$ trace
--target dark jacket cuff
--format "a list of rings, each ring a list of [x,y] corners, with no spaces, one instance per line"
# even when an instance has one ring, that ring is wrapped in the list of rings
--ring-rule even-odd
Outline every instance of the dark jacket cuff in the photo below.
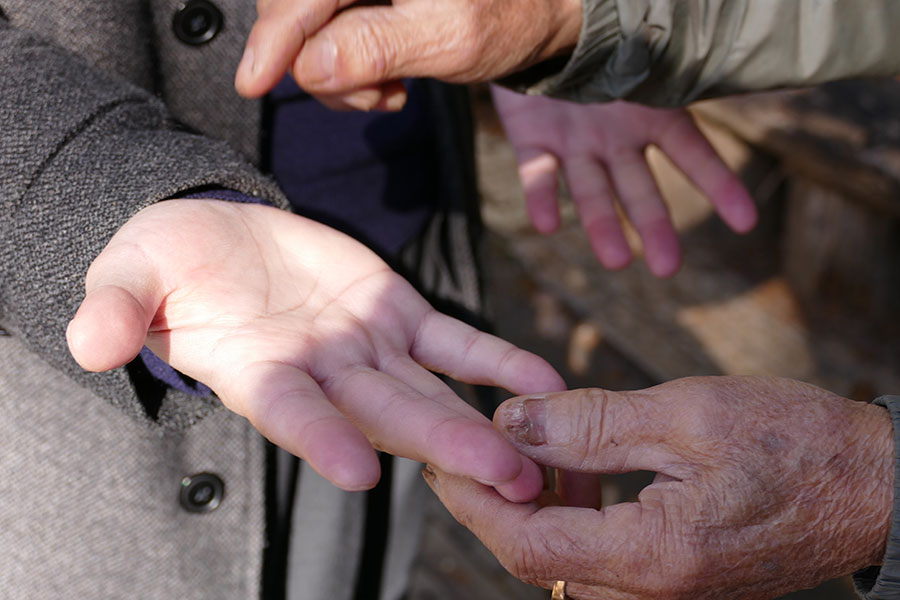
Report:
[[[853,574],[854,587],[859,596],[865,600],[900,600],[900,487],[900,463],[897,459],[900,455],[900,396],[883,396],[875,399],[874,404],[886,407],[890,414],[894,429],[894,450],[895,462],[893,508],[890,531],[882,565],[869,567]]]
[[[596,77],[598,66],[607,64],[609,59],[619,46],[622,36],[616,0],[582,0],[583,15],[581,32],[575,50],[568,59],[551,59],[500,80],[497,83],[521,93],[532,95],[566,96],[565,91],[579,86],[589,79]],[[595,97],[594,101],[603,100]]]

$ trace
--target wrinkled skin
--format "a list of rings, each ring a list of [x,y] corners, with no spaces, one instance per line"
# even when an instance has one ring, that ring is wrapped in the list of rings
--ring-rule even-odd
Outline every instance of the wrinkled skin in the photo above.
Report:
[[[530,218],[537,231],[548,233],[554,231],[560,224],[557,195],[559,172],[561,168],[585,231],[600,262],[607,268],[618,269],[628,264],[632,257],[615,206],[617,201],[642,237],[645,259],[650,269],[656,276],[671,276],[680,266],[681,256],[676,233],[645,157],[647,147],[654,144],[676,164],[708,198],[724,221],[736,232],[747,232],[756,224],[757,214],[752,199],[739,180],[721,160],[684,109],[659,109],[623,102],[587,105],[572,103],[545,97],[521,95],[492,85],[494,102],[510,142],[516,152]]]
[[[494,422],[524,454],[540,463],[584,473],[619,473],[635,470],[657,471],[657,479],[640,493],[638,503],[624,503],[597,509],[510,503],[485,486],[432,469],[425,476],[454,517],[471,529],[517,578],[550,588],[555,580],[566,580],[569,597],[595,600],[771,598],[881,561],[889,529],[893,476],[892,424],[886,410],[852,401],[799,381],[765,378],[705,377],[678,380],[642,391],[616,393],[590,389],[546,395],[541,399],[512,398],[499,409]]]
[[[305,460],[334,484],[349,491],[372,487],[381,475],[374,448],[423,461],[433,461],[444,469],[494,484],[513,500],[531,499],[541,491],[541,471],[492,428],[491,423],[452,392],[429,368],[469,382],[505,387],[517,393],[565,389],[562,380],[544,360],[435,311],[406,281],[360,243],[319,223],[271,207],[206,200],[168,200],[142,210],[116,234],[88,270],[85,297],[67,332],[73,357],[86,369],[100,372],[129,362],[145,344],[176,369],[210,386],[229,409],[245,417],[268,439]]]
[[[493,0],[396,0],[391,4],[374,5],[352,0],[257,0],[258,19],[251,32],[235,81],[236,89],[247,98],[265,95],[288,70],[300,86],[332,107],[398,110],[406,99],[401,80],[407,77],[433,77],[453,82],[488,81],[574,49],[581,27],[581,0],[517,0],[500,3]]]

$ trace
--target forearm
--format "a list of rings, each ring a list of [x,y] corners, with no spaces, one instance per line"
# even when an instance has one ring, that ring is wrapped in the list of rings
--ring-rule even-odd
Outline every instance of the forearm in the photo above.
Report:
[[[852,3],[839,0],[798,0],[790,3],[777,0],[584,0],[584,19],[579,44],[562,71],[537,80],[527,75],[511,79],[519,91],[552,95],[582,102],[622,99],[656,105],[680,106],[698,99],[743,92],[816,84],[824,81],[862,76],[888,76],[900,73],[900,44],[894,31],[900,19],[900,4],[891,0],[867,0]]]
[[[0,20],[0,205],[0,233],[5,241],[0,247],[0,323],[7,330],[43,356],[45,360],[116,403],[133,403],[133,389],[125,374],[85,375],[69,357],[64,328],[84,294],[84,272],[115,231],[145,206],[205,186],[233,189],[283,206],[283,200],[274,185],[223,143],[186,132],[170,119],[164,105],[151,94],[92,67],[65,50]]]

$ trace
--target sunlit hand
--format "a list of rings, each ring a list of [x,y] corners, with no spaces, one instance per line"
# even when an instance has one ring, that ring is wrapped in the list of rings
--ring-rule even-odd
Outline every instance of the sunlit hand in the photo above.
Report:
[[[86,281],[86,296],[68,329],[69,348],[82,367],[96,372],[124,365],[145,345],[179,371],[210,386],[228,408],[248,419],[268,439],[303,458],[335,485],[350,490],[369,488],[379,479],[379,463],[372,447],[422,461],[433,461],[444,469],[499,485],[510,498],[534,497],[541,490],[541,472],[492,429],[491,423],[459,398],[427,368],[470,382],[501,386],[518,393],[564,388],[561,379],[544,360],[435,311],[410,285],[361,244],[321,224],[271,207],[206,200],[170,200],[152,206],[135,215],[114,237],[90,267]]]
[[[534,399],[511,399],[498,410],[494,423],[526,454],[539,463],[582,472],[611,473],[645,470],[658,473],[653,483],[639,493],[639,502],[611,505],[600,509],[509,503],[488,487],[435,470],[425,477],[454,516],[473,531],[516,577],[549,588],[555,580],[566,580],[568,597],[596,600],[770,598],[881,562],[889,532],[893,484],[893,437],[891,419],[885,409],[848,400],[807,384],[784,379],[708,377],[679,380],[642,391],[617,393],[583,389]]]
[[[405,99],[402,78],[426,76],[453,82],[488,81],[553,56],[573,50],[581,28],[581,0],[398,0],[377,5],[349,0],[261,0],[257,3],[259,17],[251,32],[234,82],[240,94],[250,97],[260,97],[272,88],[289,71],[300,87],[326,101],[331,106],[342,104],[359,109],[400,109]]]
[[[648,266],[656,276],[670,276],[678,270],[681,258],[678,240],[667,210],[645,158],[645,151],[649,145],[656,145],[705,193],[723,220],[735,231],[746,232],[756,224],[757,214],[752,199],[739,180],[721,160],[685,110],[652,108],[624,102],[584,105],[543,97],[522,95],[492,85],[494,102],[510,142],[516,151],[529,214],[536,229],[544,233],[553,232],[560,224],[557,200],[558,175],[561,169],[594,252],[604,266],[613,269],[624,267],[632,258],[614,204],[618,202],[641,237]]]

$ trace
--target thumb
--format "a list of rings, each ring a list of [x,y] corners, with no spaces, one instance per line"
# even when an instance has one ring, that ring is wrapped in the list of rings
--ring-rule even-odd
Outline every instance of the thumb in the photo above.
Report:
[[[466,69],[461,68],[459,52],[453,50],[461,45],[458,38],[466,36],[456,26],[454,15],[440,11],[439,3],[413,3],[382,7],[360,7],[342,12],[307,40],[293,64],[292,73],[299,86],[311,93],[341,93],[387,81],[397,80],[406,77],[427,76],[446,78]]]
[[[355,0],[268,0],[259,4],[259,17],[251,31],[235,76],[235,87],[240,94],[249,98],[261,97],[273,88],[284,75],[297,53],[309,37],[333,16],[335,11],[340,10]]]
[[[621,473],[639,470],[662,471],[678,457],[669,442],[677,438],[670,414],[666,412],[664,403],[654,396],[640,392],[611,392],[599,389],[580,389],[565,392],[513,398],[503,403],[495,413],[494,424],[523,454],[542,464],[576,472]]]
[[[70,351],[77,362],[85,369],[91,371],[105,371],[124,365],[134,358],[141,350],[149,327],[164,296],[159,278],[144,256],[131,250],[127,246],[110,246],[105,249],[91,265],[86,278],[86,295],[67,329],[67,339]]]

